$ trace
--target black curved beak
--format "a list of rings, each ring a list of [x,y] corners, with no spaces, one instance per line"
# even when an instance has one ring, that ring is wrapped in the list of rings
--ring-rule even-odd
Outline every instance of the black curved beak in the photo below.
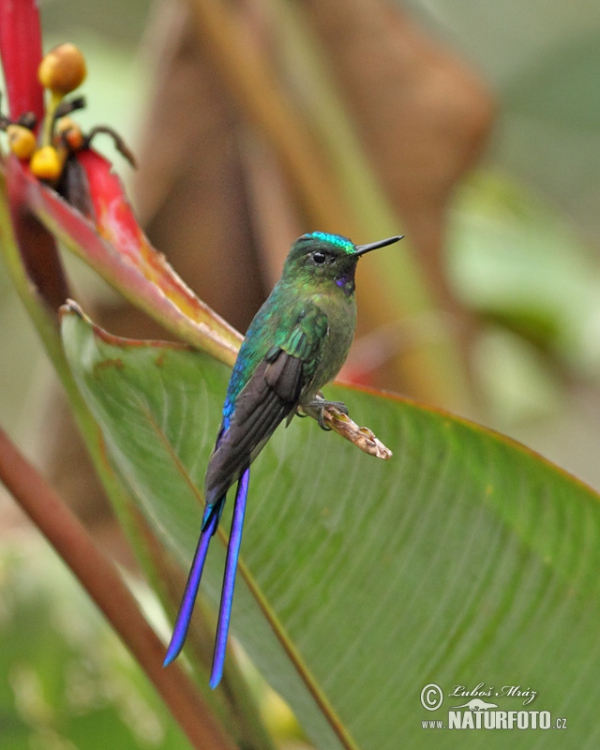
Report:
[[[379,241],[365,245],[356,245],[355,255],[362,255],[375,249],[389,245],[393,244],[401,240],[405,236],[395,236]]]

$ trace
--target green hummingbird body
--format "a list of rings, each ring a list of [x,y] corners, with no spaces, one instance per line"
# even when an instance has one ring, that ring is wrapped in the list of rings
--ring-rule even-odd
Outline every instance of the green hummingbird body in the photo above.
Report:
[[[282,276],[250,325],[232,373],[223,410],[223,420],[218,441],[209,463],[205,481],[207,503],[216,503],[258,454],[283,418],[290,419],[299,407],[311,414],[320,413],[327,402],[316,399],[320,389],[337,375],[348,354],[356,328],[355,271],[360,255],[381,245],[357,246],[342,236],[315,232],[301,237],[293,244],[284,265]]]
[[[206,504],[200,538],[165,663],[169,663],[177,656],[185,640],[211,537],[216,532],[228,490],[234,482],[238,483],[222,593],[211,681],[211,687],[217,686],[222,674],[238,556],[240,547],[249,477],[249,466],[282,421],[293,417],[299,407],[307,414],[317,417],[322,427],[322,409],[330,404],[320,396],[319,390],[337,375],[348,354],[356,328],[355,271],[359,258],[366,252],[398,241],[400,236],[363,246],[357,246],[343,236],[314,232],[302,236],[293,244],[284,265],[282,276],[251,323],[239,352],[228,386],[219,434],[208,464],[205,480]]]
[[[353,281],[350,289],[338,286],[325,279],[309,280],[299,283],[293,276],[287,279],[285,273],[253,320],[238,358],[241,376],[239,382],[232,376],[228,397],[232,402],[247,383],[256,366],[267,354],[272,347],[281,347],[290,354],[303,360],[303,386],[299,398],[300,404],[313,400],[317,392],[338,373],[347,357],[354,335],[356,324],[356,307]]]

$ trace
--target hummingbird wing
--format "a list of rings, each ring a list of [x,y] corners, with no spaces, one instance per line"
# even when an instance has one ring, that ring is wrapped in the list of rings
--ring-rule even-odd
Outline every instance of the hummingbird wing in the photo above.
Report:
[[[278,425],[298,404],[301,394],[311,382],[319,362],[323,343],[328,331],[327,316],[317,305],[309,301],[286,315],[284,323],[276,333],[274,344],[259,363],[237,397],[234,411],[227,428],[222,430],[208,465],[205,484],[207,501],[218,504],[218,500],[249,465],[268,440]]]

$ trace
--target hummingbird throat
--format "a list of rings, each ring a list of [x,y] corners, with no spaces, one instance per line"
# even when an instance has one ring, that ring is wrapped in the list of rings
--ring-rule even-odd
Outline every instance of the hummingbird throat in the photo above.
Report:
[[[354,293],[355,287],[355,267],[349,269],[339,277],[335,281],[336,285],[341,288],[346,296],[350,296]]]

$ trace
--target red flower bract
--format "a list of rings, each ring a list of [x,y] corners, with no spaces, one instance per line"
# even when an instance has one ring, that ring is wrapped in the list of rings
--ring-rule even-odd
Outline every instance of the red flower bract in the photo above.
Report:
[[[180,337],[228,363],[233,362],[242,337],[207,306],[199,300],[168,264],[163,255],[154,249],[138,224],[119,179],[108,160],[85,145],[67,156],[63,173],[56,182],[57,190],[41,181],[31,173],[29,165],[10,154],[0,165],[5,174],[13,227],[25,268],[40,295],[56,313],[68,296],[68,289],[57,250],[56,238],[78,255],[123,295]],[[0,0],[0,51],[10,97],[10,120],[16,120],[26,112],[33,111],[39,124],[44,117],[43,92],[37,76],[41,55],[39,18],[34,0]],[[128,153],[111,130],[101,127],[94,130],[111,133],[119,150],[128,157]]]
[[[42,57],[41,31],[37,3],[33,0],[0,0],[0,53],[7,89],[9,104],[9,113],[12,119],[16,119],[25,112],[33,111],[39,123],[43,115],[43,90],[37,78],[37,70]]]

